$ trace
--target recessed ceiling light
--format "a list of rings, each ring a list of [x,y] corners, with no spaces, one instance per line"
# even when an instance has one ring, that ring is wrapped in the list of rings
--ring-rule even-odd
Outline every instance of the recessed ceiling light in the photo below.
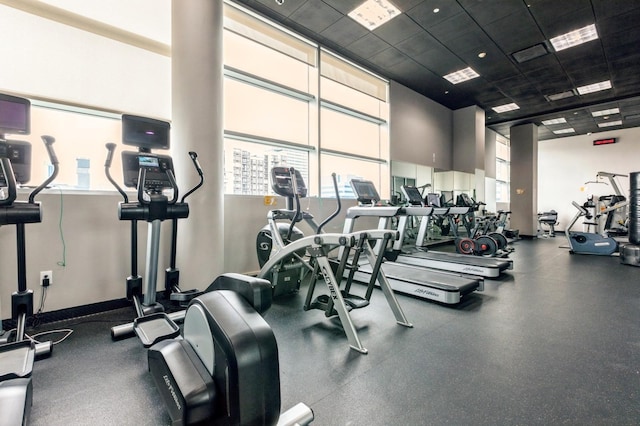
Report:
[[[598,36],[595,24],[592,24],[587,26],[550,39],[550,41],[555,51],[560,51],[598,38]]]
[[[581,95],[609,89],[612,87],[610,80],[604,81],[583,86],[577,88],[578,93]]]
[[[622,120],[618,120],[616,121],[612,121],[608,122],[598,123],[598,126],[602,128],[602,127],[606,127],[617,126],[622,125]]]
[[[620,113],[620,112],[619,108],[614,108],[610,109],[607,109],[598,111],[594,111],[591,113],[593,117],[603,116],[607,115],[616,114]]]
[[[567,122],[565,118],[564,117],[560,117],[560,118],[551,119],[547,120],[543,120],[542,123],[544,125],[549,125],[565,123]]]
[[[347,15],[371,31],[372,30],[387,22],[402,13],[402,12],[387,0],[367,0]]]
[[[552,132],[555,134],[562,134],[575,133],[575,130],[572,128],[567,128],[563,129],[555,130]]]
[[[478,55],[479,58],[485,58],[487,56],[486,52],[480,52]]]
[[[433,13],[439,13],[440,9],[438,8],[434,8],[433,11]]]
[[[516,110],[520,108],[516,103],[509,103],[511,104],[506,104],[499,106],[494,107],[492,108],[495,112],[500,113]]]
[[[443,93],[447,94],[449,93],[449,92],[448,90]]]
[[[448,74],[442,77],[444,78],[453,84],[457,84],[466,81],[479,77],[479,75],[472,68],[468,67],[467,68]]]
[[[587,132],[587,135],[591,135],[593,133],[591,132]]]

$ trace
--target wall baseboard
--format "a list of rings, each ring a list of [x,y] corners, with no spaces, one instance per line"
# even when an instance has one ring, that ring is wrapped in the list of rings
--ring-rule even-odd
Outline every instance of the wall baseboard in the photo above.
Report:
[[[116,309],[132,306],[131,302],[125,298],[101,302],[75,307],[67,308],[49,312],[44,312],[37,315],[37,320],[39,325],[76,318],[100,313]],[[16,321],[11,319],[2,320],[2,330],[10,330],[16,327]],[[27,323],[27,327],[32,327],[34,322],[34,316],[28,318]]]

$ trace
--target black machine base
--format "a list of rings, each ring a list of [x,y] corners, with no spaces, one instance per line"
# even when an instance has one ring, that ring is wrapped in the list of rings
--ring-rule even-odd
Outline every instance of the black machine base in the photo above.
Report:
[[[189,343],[181,339],[175,340],[164,340],[153,346],[148,352],[149,369],[152,373],[155,384],[163,399],[172,420],[172,425],[183,425],[192,424],[204,421],[213,417],[214,411],[213,401],[216,395],[215,386],[212,376],[206,369]]]

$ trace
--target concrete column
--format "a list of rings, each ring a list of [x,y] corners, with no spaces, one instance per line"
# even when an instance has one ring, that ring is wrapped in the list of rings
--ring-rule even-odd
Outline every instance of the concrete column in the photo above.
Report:
[[[189,151],[196,151],[205,175],[205,185],[187,199],[190,207],[190,217],[179,222],[177,263],[181,271],[181,286],[185,289],[196,288],[203,289],[211,283],[215,277],[224,271],[224,243],[223,108],[223,0],[191,0],[187,1],[173,0],[172,5],[172,155],[174,159],[178,183],[183,195],[198,179],[188,154]]]
[[[533,124],[523,124],[510,128],[510,143],[511,173],[510,192],[511,228],[520,230],[520,236],[535,236],[537,228],[537,180],[538,158],[538,134],[537,127]]]
[[[484,170],[485,157],[484,159],[485,118],[484,111],[476,106],[473,106],[453,111],[453,170],[474,174],[476,169]]]
[[[453,111],[453,170],[455,171],[468,173],[473,175],[472,182],[475,182],[475,196],[477,200],[484,201],[485,191],[485,117],[484,110],[475,106],[472,106]]]

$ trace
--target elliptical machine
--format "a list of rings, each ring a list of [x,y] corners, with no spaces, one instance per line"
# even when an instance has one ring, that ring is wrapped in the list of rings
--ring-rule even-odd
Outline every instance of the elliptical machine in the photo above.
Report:
[[[119,205],[119,219],[131,221],[131,274],[127,279],[127,299],[133,302],[137,315],[135,322],[111,327],[111,335],[114,340],[131,336],[135,332],[146,348],[161,340],[176,337],[179,333],[179,328],[175,322],[184,318],[184,311],[166,314],[162,305],[156,301],[156,290],[161,224],[166,220],[187,219],[190,209],[184,199],[202,184],[202,171],[197,161],[197,155],[192,151],[190,155],[196,169],[201,177],[201,182],[178,202],[178,187],[175,181],[172,158],[166,155],[154,154],[151,149],[169,149],[169,123],[148,118],[129,115],[122,115],[123,144],[138,146],[138,152],[122,151],[122,163],[125,186],[137,188],[137,202],[130,202],[126,193],[112,178],[109,171],[115,150],[115,144],[106,144],[108,155],[105,164],[105,172],[109,180],[124,198]],[[146,282],[143,292],[143,278],[137,274],[137,223],[140,219],[148,222],[148,232],[146,266]],[[175,252],[173,252],[171,269],[175,271]],[[193,299],[199,292],[192,291],[188,293]],[[181,304],[189,301],[181,297]],[[171,250],[176,250],[174,241]],[[174,224],[174,233],[178,229]],[[174,273],[175,280],[177,285],[177,277]],[[165,195],[171,193],[171,198]]]
[[[170,415],[173,425],[207,424],[224,425],[305,425],[311,422],[314,416],[310,408],[301,402],[281,415],[278,349],[273,331],[261,315],[270,308],[272,300],[271,283],[263,279],[229,273],[217,277],[204,294],[193,299],[186,311],[182,337],[161,341],[150,348],[148,352],[149,370]]]
[[[30,193],[27,202],[17,200],[17,183],[27,183],[30,177],[30,164],[31,146],[28,142],[7,140],[4,133],[19,134],[29,134],[30,128],[29,117],[30,102],[26,99],[0,94],[0,225],[15,225],[17,246],[17,272],[18,290],[12,294],[12,318],[16,323],[16,331],[2,337],[0,348],[0,425],[23,425],[27,423],[32,402],[32,372],[34,360],[51,355],[53,347],[50,341],[37,344],[25,334],[27,318],[33,315],[33,291],[27,288],[26,267],[26,247],[25,224],[42,222],[42,212],[40,203],[35,201],[35,197],[56,178],[59,169],[58,161],[52,146],[55,140],[52,136],[42,136],[50,161],[53,166],[53,173],[41,184]]]
[[[274,167],[271,171],[271,178],[272,188],[276,194],[285,197],[286,203],[285,209],[278,209],[270,210],[267,215],[267,224],[259,232],[256,238],[256,250],[260,269],[268,262],[271,257],[285,246],[304,237],[303,233],[295,225],[299,222],[304,221],[315,231],[318,227],[312,214],[300,210],[300,199],[307,197],[307,189],[301,174],[297,169],[285,167]],[[273,287],[274,297],[295,293],[299,290],[301,282],[310,269],[304,260],[305,250],[301,250],[283,259],[264,277],[270,281]]]

